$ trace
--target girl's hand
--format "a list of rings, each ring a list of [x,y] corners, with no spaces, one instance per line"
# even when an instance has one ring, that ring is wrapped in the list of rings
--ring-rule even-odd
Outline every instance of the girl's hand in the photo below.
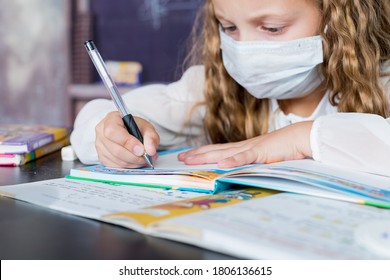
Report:
[[[178,159],[189,165],[217,163],[220,168],[230,168],[255,163],[269,163],[288,160],[302,159],[312,156],[310,145],[310,133],[313,121],[307,121],[293,124],[265,135],[239,142],[233,143],[207,145],[196,149],[179,154]]]
[[[156,151],[160,141],[159,136],[154,128],[150,123],[143,119],[135,117],[134,118],[144,138],[144,145],[135,137],[129,134],[124,124],[119,112],[111,112],[95,127],[96,135],[96,139],[95,144],[99,159],[101,163],[109,167],[124,168],[133,168],[143,166],[147,163],[142,156],[145,151],[155,160],[157,159],[157,153]]]

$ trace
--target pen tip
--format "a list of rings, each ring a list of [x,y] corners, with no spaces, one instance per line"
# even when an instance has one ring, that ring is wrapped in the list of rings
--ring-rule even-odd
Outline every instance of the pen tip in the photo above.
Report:
[[[145,152],[143,156],[147,163],[151,169],[154,169],[153,161],[151,157],[146,153]]]

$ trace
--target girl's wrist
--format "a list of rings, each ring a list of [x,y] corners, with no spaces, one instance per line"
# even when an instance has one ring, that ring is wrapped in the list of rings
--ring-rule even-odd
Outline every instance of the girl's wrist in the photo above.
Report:
[[[296,123],[296,128],[294,129],[296,142],[296,146],[299,153],[303,155],[304,157],[308,157],[311,158],[312,156],[312,152],[310,142],[310,135],[313,124],[313,121],[303,121],[305,122]]]

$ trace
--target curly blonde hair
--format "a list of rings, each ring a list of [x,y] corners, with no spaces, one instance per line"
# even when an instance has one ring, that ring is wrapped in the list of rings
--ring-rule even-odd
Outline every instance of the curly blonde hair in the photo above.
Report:
[[[324,0],[318,1],[322,12],[322,30],[327,31],[322,34],[324,45],[324,55],[323,72],[326,79],[332,105],[337,105],[340,112],[357,112],[377,114],[385,117],[389,117],[389,103],[388,96],[380,77],[389,75],[389,73],[381,73],[381,65],[390,60],[390,1],[386,0]]]
[[[387,118],[390,113],[388,96],[380,78],[390,74],[381,72],[381,65],[390,60],[390,0],[306,0],[316,2],[322,15],[322,19],[320,28],[324,46],[324,62],[322,67],[326,88],[330,93],[329,98],[332,105],[337,106],[340,112],[357,112],[377,114]],[[193,31],[192,49],[189,53],[189,60],[191,64],[203,64],[205,68],[205,101],[200,105],[206,106],[206,114],[204,120],[204,127],[212,143],[234,142],[251,138],[268,132],[269,112],[269,100],[255,98],[229,76],[223,65],[220,47],[219,24],[215,16],[212,0],[206,0],[197,18]]]

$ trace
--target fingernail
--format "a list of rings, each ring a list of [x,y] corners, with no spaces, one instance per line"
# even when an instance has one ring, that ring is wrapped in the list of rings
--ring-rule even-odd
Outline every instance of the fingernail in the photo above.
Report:
[[[182,153],[178,155],[178,159],[181,160],[185,158],[185,155]]]
[[[138,145],[134,147],[133,151],[134,155],[138,156],[142,156],[144,153],[144,148],[142,146]]]

